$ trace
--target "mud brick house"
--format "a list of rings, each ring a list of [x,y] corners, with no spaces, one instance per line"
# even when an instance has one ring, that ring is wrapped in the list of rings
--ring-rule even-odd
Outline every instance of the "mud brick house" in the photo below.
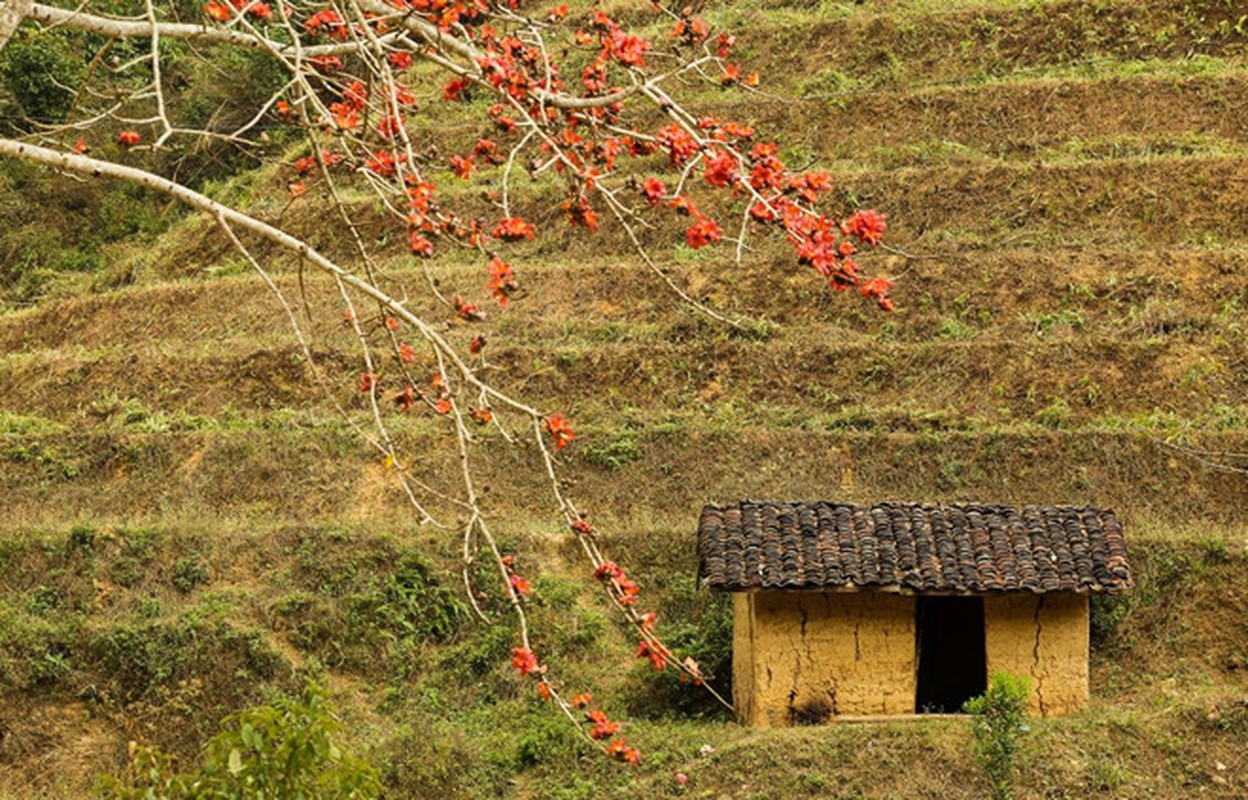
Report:
[[[882,504],[866,506],[826,502],[746,501],[703,509],[699,526],[700,575],[711,588],[734,593],[733,692],[737,715],[747,725],[770,726],[817,723],[839,716],[866,716],[958,711],[965,700],[983,692],[990,672],[1005,671],[1031,677],[1031,712],[1056,716],[1082,707],[1088,699],[1089,594],[1124,591],[1133,584],[1121,524],[1111,511],[1091,507]]]

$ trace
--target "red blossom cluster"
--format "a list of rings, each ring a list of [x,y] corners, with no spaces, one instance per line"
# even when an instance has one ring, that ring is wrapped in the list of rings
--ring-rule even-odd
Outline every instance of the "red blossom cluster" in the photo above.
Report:
[[[264,2],[259,2],[255,0],[227,0],[227,2],[220,2],[216,0],[212,0],[202,7],[207,16],[217,22],[228,22],[236,15],[245,15],[257,20],[266,21],[271,20],[273,15],[271,4]]]
[[[546,418],[543,425],[551,435],[556,450],[563,450],[576,438],[570,420],[565,419],[561,413],[557,413]]]
[[[534,588],[531,582],[515,571],[515,561],[514,556],[509,555],[502,558],[502,563],[508,575],[508,582],[511,590],[517,598],[523,599],[529,597],[533,594]]]
[[[515,280],[511,264],[494,255],[489,263],[490,279],[486,286],[487,291],[498,300],[501,306],[506,307],[510,297],[520,286]]]
[[[640,590],[639,586],[627,576],[623,569],[613,561],[605,561],[595,569],[594,576],[614,589],[616,598],[620,605],[628,606],[636,603]]]
[[[667,665],[671,653],[660,643],[654,640],[643,638],[639,642],[638,648],[636,654],[637,658],[648,658],[651,664],[656,671],[662,671]]]

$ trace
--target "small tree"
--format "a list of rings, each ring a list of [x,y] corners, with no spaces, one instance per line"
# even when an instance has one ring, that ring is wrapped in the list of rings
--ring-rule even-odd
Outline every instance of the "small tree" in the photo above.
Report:
[[[965,709],[971,716],[976,758],[988,776],[993,800],[1009,800],[1013,794],[1014,763],[1021,738],[1028,728],[1025,722],[1026,703],[1031,691],[1030,681],[1025,677],[998,671],[991,676],[988,690],[982,695],[966,702]]]

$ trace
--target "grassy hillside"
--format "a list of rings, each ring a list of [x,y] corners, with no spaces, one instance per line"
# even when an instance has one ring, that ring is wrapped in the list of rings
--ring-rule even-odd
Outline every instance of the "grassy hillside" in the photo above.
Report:
[[[576,419],[578,440],[564,457],[609,546],[643,585],[671,635],[708,665],[726,665],[726,603],[696,587],[692,535],[702,503],[748,497],[1107,504],[1124,519],[1140,586],[1131,596],[1094,605],[1092,703],[1086,714],[1033,724],[1023,752],[1019,797],[1241,797],[1248,792],[1248,630],[1246,474],[1216,467],[1247,464],[1248,429],[1248,9],[1242,2],[895,0],[856,3],[752,1],[708,4],[707,16],[738,31],[739,47],[770,81],[765,97],[699,90],[698,110],[742,119],[835,175],[838,202],[887,211],[893,251],[873,255],[870,267],[899,277],[889,317],[856,298],[832,295],[778,243],[761,241],[742,268],[727,250],[686,251],[664,227],[647,234],[692,294],[744,322],[740,331],[707,323],[637,264],[618,232],[587,240],[564,231],[557,195],[539,184],[524,214],[552,232],[512,259],[527,293],[486,324],[501,386]],[[511,632],[471,621],[460,592],[455,534],[416,526],[382,467],[314,384],[277,305],[207,222],[158,206],[116,214],[123,192],[72,208],[65,183],[6,172],[0,215],[26,190],[57,205],[44,222],[62,248],[29,278],[8,261],[0,271],[0,486],[0,797],[80,797],[98,773],[123,769],[129,739],[157,744],[190,762],[224,715],[322,674],[358,749],[381,768],[390,797],[597,797],[607,790],[662,797],[983,797],[988,786],[972,762],[968,726],[957,720],[759,732],[742,729],[631,657],[633,646],[585,579],[542,483],[488,495],[485,504],[537,583],[537,643],[569,684],[590,686],[645,754],[640,768],[621,769],[585,749],[506,667]],[[208,188],[305,233],[331,254],[349,251],[298,205],[285,210],[283,177],[259,171]],[[411,417],[396,423],[396,434],[437,472],[455,463],[434,419]],[[538,467],[533,454],[485,442],[481,476],[493,485]],[[359,370],[336,311],[314,328],[321,360],[352,374]],[[416,126],[455,127],[469,143],[484,129],[469,110],[430,105]],[[453,256],[432,268],[442,285],[480,294],[481,265]],[[395,242],[384,268],[412,290],[412,309],[433,311]],[[32,218],[0,233],[0,255],[28,252]],[[303,287],[313,308],[332,309],[333,286],[309,275]],[[283,289],[299,292],[294,266],[267,252]],[[78,236],[103,214],[118,235]],[[639,3],[605,4],[648,25]],[[337,400],[362,413],[356,392],[344,384]],[[478,330],[452,323],[446,335],[463,342]],[[382,237],[381,219],[362,218],[364,235]]]

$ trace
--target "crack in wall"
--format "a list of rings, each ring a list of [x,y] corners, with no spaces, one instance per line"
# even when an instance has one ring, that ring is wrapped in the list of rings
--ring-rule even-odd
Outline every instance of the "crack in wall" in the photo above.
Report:
[[[1043,695],[1043,678],[1039,669],[1042,626],[1041,621],[1041,612],[1043,608],[1045,599],[1043,595],[1038,595],[1035,607],[1034,621],[1035,629],[1035,636],[1033,650],[1033,662],[1030,672],[1036,683],[1036,695],[1041,717],[1047,716],[1045,703]]]
[[[862,661],[862,656],[860,642],[860,629],[863,617],[863,608],[860,602],[858,609],[857,616],[855,620],[853,633],[854,643],[855,661]]]
[[[807,637],[807,629],[809,614],[800,597],[796,603],[797,609],[800,616],[799,633],[799,647],[795,649],[796,654],[793,673],[793,682],[788,698],[788,710],[791,721],[797,712],[796,701],[798,696],[802,671],[802,651],[814,667],[814,658],[810,643]]]

